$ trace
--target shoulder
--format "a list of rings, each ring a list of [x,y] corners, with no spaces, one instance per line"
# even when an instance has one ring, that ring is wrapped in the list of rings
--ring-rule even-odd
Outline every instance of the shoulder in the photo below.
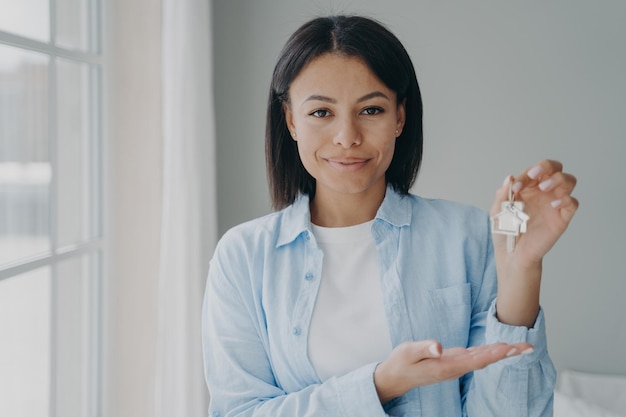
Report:
[[[213,286],[228,287],[250,299],[254,299],[258,296],[256,292],[266,276],[268,270],[272,271],[280,259],[285,260],[294,251],[285,251],[281,243],[286,240],[285,236],[299,236],[297,230],[301,230],[290,221],[293,211],[291,206],[286,209],[244,222],[231,228],[219,239],[209,265],[209,280]],[[300,259],[296,255],[294,259]]]
[[[310,216],[307,198],[300,198],[293,204],[281,210],[240,224],[230,229],[221,237],[216,248],[216,254],[220,254],[225,251],[252,254],[258,254],[275,249],[282,245],[290,243],[297,239],[302,233],[310,227]]]
[[[442,250],[461,249],[465,252],[483,252],[488,247],[491,237],[489,216],[486,210],[466,204],[448,200],[422,197],[414,195],[408,195],[411,207],[411,213],[410,230],[415,239],[428,239],[431,245],[440,245]]]
[[[275,247],[273,243],[276,239],[273,232],[279,217],[279,213],[273,213],[239,224],[229,229],[218,241],[210,261],[208,273],[208,282],[220,288],[233,288],[236,292],[249,294],[251,288],[248,282],[255,274],[259,267],[259,260]]]
[[[422,197],[414,194],[400,194],[389,188],[387,194],[379,211],[377,218],[395,227],[407,227],[411,230],[420,234],[433,234],[445,236],[449,233],[455,233],[459,235],[468,235],[478,234],[482,238],[489,224],[488,214],[485,210],[465,204],[448,200]]]
[[[216,255],[223,255],[229,253],[234,253],[241,254],[254,248],[259,248],[259,243],[270,244],[277,234],[278,226],[280,223],[282,212],[275,212],[239,224],[227,230],[218,242],[215,251]]]
[[[473,225],[480,224],[482,228],[488,220],[488,214],[486,210],[473,206],[458,202],[448,200],[422,197],[411,194],[406,197],[411,203],[413,218],[430,221],[441,222],[455,226],[462,225]]]

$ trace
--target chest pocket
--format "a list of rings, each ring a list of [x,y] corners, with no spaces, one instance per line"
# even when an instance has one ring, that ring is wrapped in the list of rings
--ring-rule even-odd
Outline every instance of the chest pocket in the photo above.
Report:
[[[471,311],[471,287],[469,282],[449,287],[430,290],[430,299],[434,312],[439,319],[436,325],[436,329],[439,336],[439,340],[444,348],[456,347],[460,346],[465,347],[468,342]]]

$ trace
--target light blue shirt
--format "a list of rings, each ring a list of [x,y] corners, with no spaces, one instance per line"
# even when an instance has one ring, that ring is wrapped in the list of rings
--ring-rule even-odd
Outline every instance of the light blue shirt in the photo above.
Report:
[[[307,336],[320,279],[323,255],[311,230],[309,199],[304,195],[286,209],[240,225],[227,232],[218,244],[210,266],[203,311],[203,347],[206,378],[211,397],[210,417],[248,416],[289,417],[321,416],[372,417],[396,416],[451,417],[517,417],[552,416],[552,402],[556,373],[547,351],[543,310],[539,315],[533,328],[508,326],[498,322],[495,315],[496,273],[488,216],[484,211],[452,202],[399,195],[389,187],[371,229],[378,254],[384,307],[393,347],[406,341],[439,340],[444,348],[479,345],[501,341],[512,343],[525,341],[534,345],[534,353],[509,358],[458,379],[417,388],[381,406],[372,380],[376,362],[321,383],[307,355]]]

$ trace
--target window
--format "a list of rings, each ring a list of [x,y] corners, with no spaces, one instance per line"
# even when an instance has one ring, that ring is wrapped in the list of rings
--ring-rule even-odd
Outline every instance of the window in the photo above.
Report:
[[[0,416],[96,417],[100,409],[100,364],[102,263],[104,246],[102,228],[102,176],[101,125],[103,57],[101,51],[101,6],[99,0],[3,0],[0,4],[0,336]]]

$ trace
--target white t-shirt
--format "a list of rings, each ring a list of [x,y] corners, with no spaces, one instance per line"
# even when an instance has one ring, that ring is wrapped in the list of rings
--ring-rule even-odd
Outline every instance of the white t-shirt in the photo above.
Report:
[[[320,379],[324,381],[333,376],[340,376],[369,363],[384,361],[392,350],[382,297],[378,258],[371,231],[372,221],[350,227],[328,228],[313,225],[313,232],[324,254],[320,288],[316,300],[309,331],[308,346],[308,354],[312,364]]]

